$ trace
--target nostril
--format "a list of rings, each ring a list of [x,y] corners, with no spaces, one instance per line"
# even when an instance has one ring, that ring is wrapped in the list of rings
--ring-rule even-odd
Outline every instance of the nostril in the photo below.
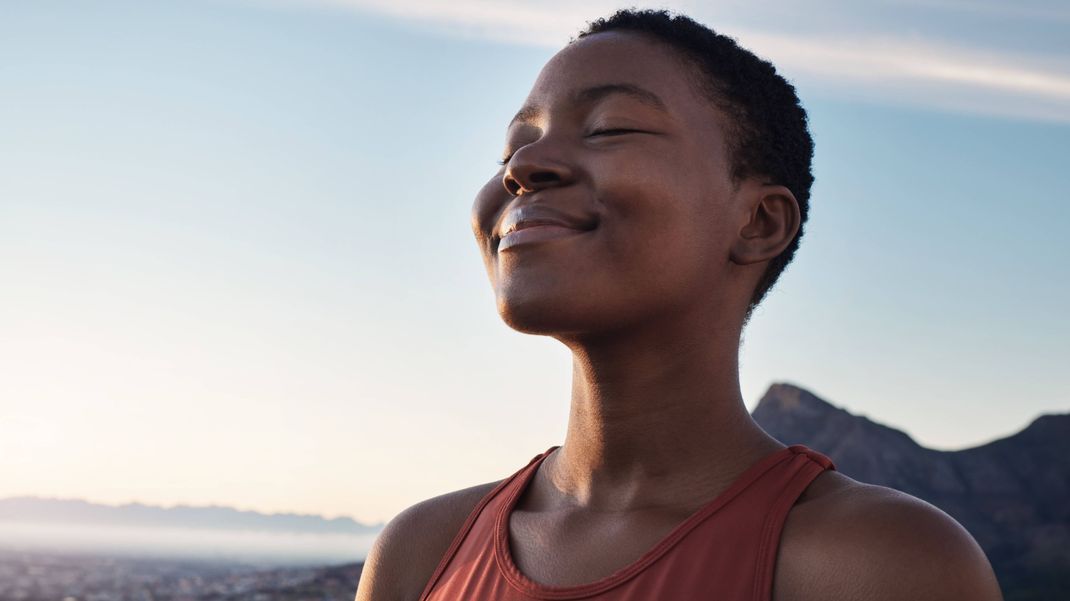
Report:
[[[539,171],[529,174],[524,174],[525,181],[521,182],[516,173],[507,173],[503,176],[502,181],[503,185],[510,195],[517,196],[527,193],[533,192],[540,188],[552,185],[558,185],[563,183],[562,177],[556,173],[549,171]]]
[[[518,195],[521,187],[517,181],[511,178],[506,178],[504,181],[504,185],[509,194],[514,195]]]

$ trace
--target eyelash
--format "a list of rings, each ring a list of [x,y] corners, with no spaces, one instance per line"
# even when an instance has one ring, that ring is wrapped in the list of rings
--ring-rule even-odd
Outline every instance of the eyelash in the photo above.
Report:
[[[615,133],[619,132],[628,133],[639,132],[640,130],[621,128],[613,128],[611,129],[597,130],[590,133],[589,136]],[[497,161],[497,164],[503,166],[507,164],[512,157],[514,153],[510,153],[509,155]]]

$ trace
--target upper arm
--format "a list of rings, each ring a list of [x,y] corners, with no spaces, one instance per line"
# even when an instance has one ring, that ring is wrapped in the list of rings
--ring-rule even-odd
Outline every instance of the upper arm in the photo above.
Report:
[[[494,482],[476,486],[431,498],[409,507],[390,520],[375,540],[364,563],[357,589],[355,601],[416,601],[467,517],[479,501],[498,483]]]
[[[1002,595],[988,559],[974,539],[958,522],[936,507],[912,496],[888,488],[865,485],[843,495],[822,518],[813,520],[808,537],[796,537],[785,563],[785,577],[777,580],[782,589],[773,597],[779,601],[849,600],[886,601],[1002,601]]]
[[[402,512],[389,521],[377,537],[364,562],[357,588],[355,601],[402,601],[407,598],[407,586],[402,568],[407,551],[415,542],[412,535],[415,523],[419,521],[419,506],[412,506]]]

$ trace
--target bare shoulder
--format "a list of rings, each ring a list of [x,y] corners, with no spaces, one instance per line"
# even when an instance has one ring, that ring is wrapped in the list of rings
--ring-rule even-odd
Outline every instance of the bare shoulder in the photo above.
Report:
[[[773,601],[825,601],[848,600],[889,601],[907,599],[919,601],[1002,601],[1002,595],[988,559],[974,539],[958,522],[938,508],[920,499],[890,488],[858,482],[831,469],[818,476],[790,512],[783,528],[773,584]]]
[[[502,481],[501,480],[470,487],[430,498],[407,508],[388,522],[375,541],[365,561],[358,586],[356,601],[416,601],[468,516],[482,499]]]

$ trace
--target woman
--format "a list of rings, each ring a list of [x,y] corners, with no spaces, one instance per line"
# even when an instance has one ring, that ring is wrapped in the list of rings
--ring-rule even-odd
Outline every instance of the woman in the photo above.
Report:
[[[743,326],[796,251],[808,210],[812,142],[794,89],[767,63],[688,18],[657,11],[623,11],[595,23],[545,64],[520,112],[509,125],[503,166],[475,198],[472,224],[504,321],[518,331],[555,337],[574,355],[571,409],[566,438],[507,479],[446,494],[414,505],[389,522],[366,561],[357,600],[716,599],[723,601],[933,600],[992,601],[1002,598],[987,560],[970,535],[945,513],[911,496],[844,477],[824,455],[800,445],[785,446],[765,433],[747,413],[738,382],[738,352]]]

